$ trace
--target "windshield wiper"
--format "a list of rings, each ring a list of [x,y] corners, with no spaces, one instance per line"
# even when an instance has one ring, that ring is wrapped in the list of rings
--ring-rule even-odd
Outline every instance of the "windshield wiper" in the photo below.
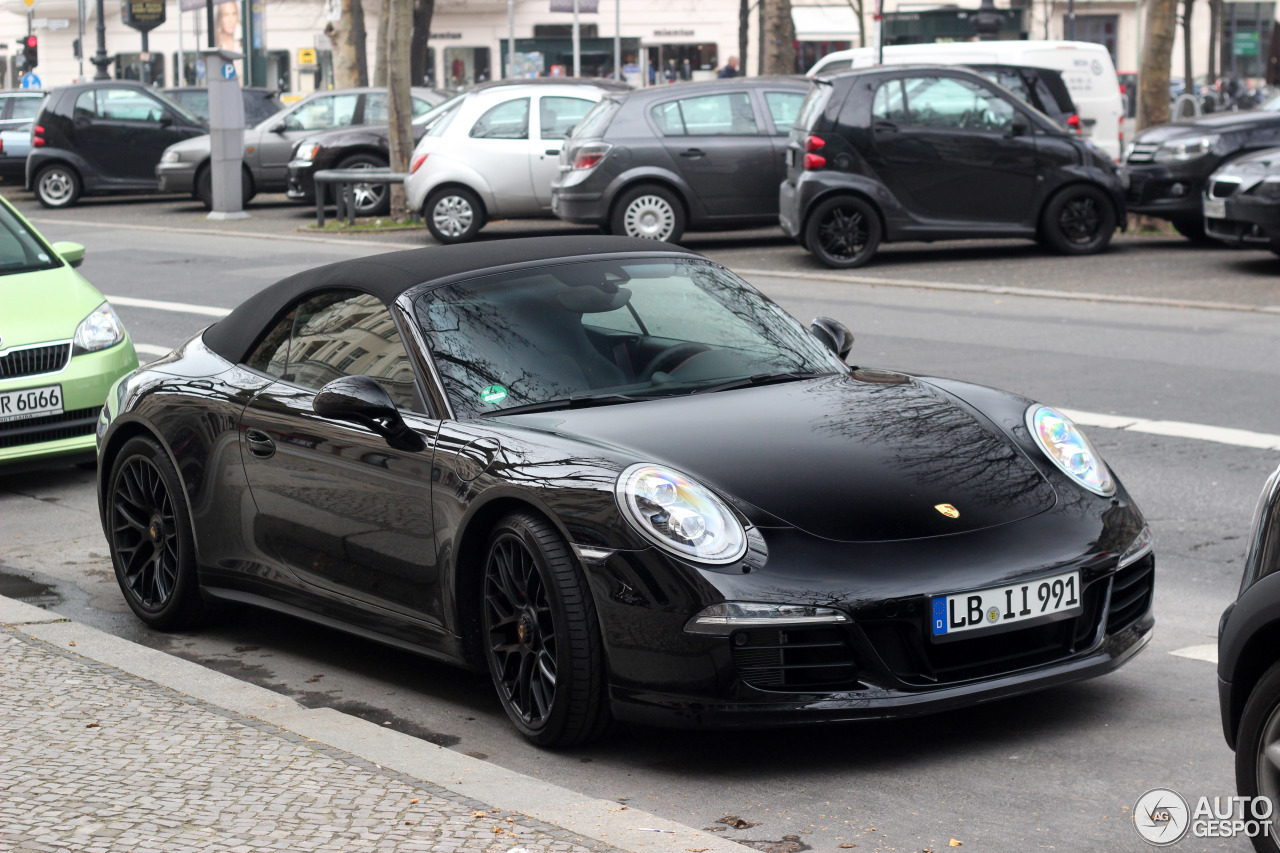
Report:
[[[775,373],[762,373],[723,382],[695,389],[690,394],[710,393],[741,388],[814,378],[821,376],[831,375],[830,371],[791,371]]]
[[[591,407],[636,402],[644,398],[615,394],[579,395],[520,405],[488,412],[481,413],[481,417],[488,417],[537,412]]]

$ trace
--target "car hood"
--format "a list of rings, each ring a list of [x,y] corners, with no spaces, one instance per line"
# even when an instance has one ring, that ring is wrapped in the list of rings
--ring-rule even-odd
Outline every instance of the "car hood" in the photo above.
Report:
[[[101,294],[68,265],[50,270],[0,276],[0,350],[23,345],[70,339],[81,321],[105,300]]]
[[[183,154],[200,153],[207,153],[211,151],[211,138],[209,134],[204,134],[186,139],[173,144],[168,147],[165,151],[176,151]]]
[[[1163,125],[1142,131],[1136,138],[1135,142],[1159,143],[1175,139],[1250,129],[1258,126],[1271,124],[1280,125],[1280,113],[1255,111],[1239,113],[1222,113],[1205,116],[1195,119]]]
[[[888,541],[969,532],[1021,520],[1054,507],[1057,493],[1031,461],[994,425],[934,385],[893,372],[858,370],[849,375],[626,404],[550,413],[512,416],[502,419],[613,447],[638,460],[667,463],[731,498],[740,499],[785,523],[819,537],[846,542]],[[946,504],[959,511],[954,519],[938,508]]]
[[[1243,173],[1272,174],[1280,170],[1280,148],[1270,148],[1240,157],[1232,160],[1214,174],[1219,175],[1230,172],[1234,174]]]

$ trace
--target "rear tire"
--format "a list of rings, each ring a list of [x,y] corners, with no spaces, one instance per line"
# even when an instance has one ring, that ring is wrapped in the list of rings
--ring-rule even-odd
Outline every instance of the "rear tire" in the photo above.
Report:
[[[1235,753],[1235,769],[1238,795],[1246,797],[1265,796],[1271,799],[1274,807],[1280,795],[1280,766],[1266,757],[1267,746],[1280,747],[1280,663],[1272,666],[1259,680],[1247,698],[1239,727]],[[1276,819],[1272,817],[1272,833],[1251,838],[1257,853],[1276,853],[1280,848],[1275,837]]]
[[[1107,194],[1097,187],[1087,184],[1077,184],[1063,189],[1050,199],[1042,215],[1040,236],[1046,244],[1060,254],[1078,256],[1100,253],[1108,247],[1116,228],[1116,212]]]
[[[475,193],[463,187],[448,187],[434,192],[428,197],[423,210],[423,217],[433,237],[442,244],[454,244],[473,240],[486,223],[487,217],[482,203]]]
[[[213,210],[211,166],[206,166],[200,173],[197,180],[195,196],[204,206],[206,210]],[[242,183],[242,205],[246,205],[255,196],[253,181],[247,170],[242,169],[241,173]]]
[[[609,225],[609,232],[615,235],[647,239],[677,244],[686,230],[686,218],[683,203],[674,192],[658,185],[649,184],[634,187],[624,192],[615,203]]]
[[[37,174],[33,186],[38,200],[44,207],[54,209],[68,208],[76,203],[82,194],[82,182],[78,173],[74,168],[60,162],[43,167]]]
[[[353,189],[355,212],[358,217],[386,216],[390,210],[390,186],[385,184],[356,185]],[[354,169],[385,168],[389,164],[372,155],[368,154],[356,154],[341,161],[336,168],[341,169]]]
[[[847,195],[833,197],[819,203],[809,215],[802,237],[802,244],[821,262],[830,268],[849,269],[863,266],[875,255],[882,238],[882,229],[878,213],[870,203],[856,196]]]

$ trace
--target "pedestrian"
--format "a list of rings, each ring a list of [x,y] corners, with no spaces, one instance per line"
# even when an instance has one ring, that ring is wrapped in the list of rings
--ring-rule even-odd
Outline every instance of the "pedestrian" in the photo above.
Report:
[[[732,55],[727,61],[726,65],[720,70],[717,76],[720,78],[732,78],[739,75],[738,66],[738,58]]]

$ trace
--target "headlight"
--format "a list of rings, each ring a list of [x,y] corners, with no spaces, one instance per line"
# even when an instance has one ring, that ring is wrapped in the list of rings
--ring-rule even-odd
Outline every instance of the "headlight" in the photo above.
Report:
[[[295,152],[294,159],[304,160],[309,162],[314,160],[321,147],[320,144],[307,140],[305,140],[296,147]]]
[[[175,150],[165,150],[160,159],[160,163],[177,163],[181,161],[181,153]]]
[[[1219,139],[1219,135],[1211,134],[1202,136],[1170,141],[1161,144],[1155,153],[1153,158],[1156,162],[1179,161],[1191,160],[1208,154]]]
[[[746,538],[744,529],[726,505],[706,487],[669,468],[650,464],[637,464],[626,469],[617,480],[616,495],[623,514],[643,536],[665,550],[696,561],[715,564],[733,563],[746,553]]]
[[[804,605],[774,604],[730,601],[708,606],[686,622],[685,629],[686,633],[724,635],[741,628],[849,624],[852,620],[845,614],[832,608]]]
[[[75,355],[97,351],[113,346],[123,340],[125,332],[123,325],[109,304],[104,302],[83,320],[76,329],[73,339],[74,346],[73,351]]]
[[[1099,495],[1108,496],[1114,493],[1115,485],[1107,467],[1083,433],[1064,415],[1050,407],[1034,405],[1027,410],[1026,421],[1029,429],[1046,456],[1083,487]]]

